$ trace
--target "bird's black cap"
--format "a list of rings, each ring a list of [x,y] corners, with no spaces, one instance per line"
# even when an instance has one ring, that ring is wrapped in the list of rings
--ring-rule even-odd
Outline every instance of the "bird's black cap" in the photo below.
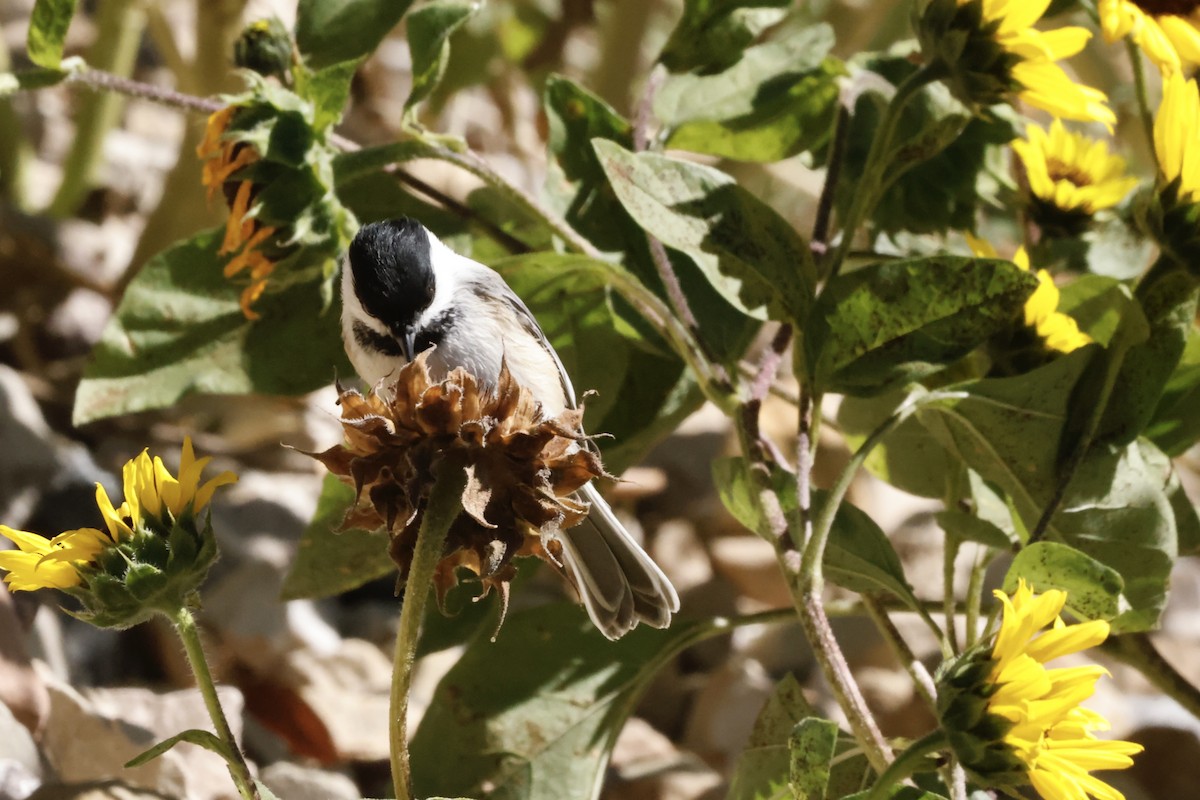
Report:
[[[349,260],[357,296],[364,309],[397,333],[410,326],[431,303],[434,295],[434,274],[431,261],[429,235],[422,224],[408,217],[370,223],[361,228],[349,247]]]

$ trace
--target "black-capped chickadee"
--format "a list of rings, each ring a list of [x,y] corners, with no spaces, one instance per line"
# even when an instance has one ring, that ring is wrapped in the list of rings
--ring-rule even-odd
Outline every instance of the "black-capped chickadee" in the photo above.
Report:
[[[495,390],[503,360],[516,381],[531,391],[548,418],[576,405],[576,395],[565,369],[531,312],[496,271],[451,250],[420,223],[408,218],[365,224],[352,241],[342,279],[343,337],[348,357],[361,377],[373,386],[396,371],[418,353],[437,345],[427,362],[434,380],[441,380],[455,367],[465,367],[487,391]],[[680,606],[677,593],[665,575],[628,533],[592,484],[586,485],[578,494],[592,506],[587,521],[560,534],[564,562],[592,621],[610,640],[620,637],[641,622],[664,629]]]

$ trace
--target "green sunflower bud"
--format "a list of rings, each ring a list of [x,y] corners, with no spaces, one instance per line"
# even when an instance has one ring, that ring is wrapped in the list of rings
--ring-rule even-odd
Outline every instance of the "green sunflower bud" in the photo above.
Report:
[[[1005,102],[1022,87],[1012,77],[1012,69],[1020,59],[1001,44],[997,36],[1001,21],[985,19],[982,0],[973,0],[961,4],[955,0],[931,0],[916,19],[914,25],[924,58],[930,65],[940,65],[944,81],[955,98],[971,109],[977,109]]]
[[[234,63],[239,67],[251,70],[263,76],[274,76],[286,82],[290,81],[290,73],[294,58],[293,40],[288,30],[278,18],[272,17],[251,22],[242,32],[234,45]]]
[[[101,551],[92,563],[80,568],[81,583],[64,591],[78,599],[83,607],[75,616],[99,627],[124,629],[140,623],[159,612],[170,614],[192,604],[197,591],[215,560],[218,552],[210,521],[206,518],[202,527],[193,515],[189,514],[169,525],[169,530],[156,530],[148,526],[136,530],[133,535]]]
[[[936,676],[939,720],[953,751],[963,767],[987,786],[1018,786],[1026,784],[1026,766],[1018,757],[1016,751],[1003,739],[1013,725],[1010,721],[989,711],[988,704],[998,687],[989,679],[996,665],[986,649],[976,648],[951,661],[944,663]]]

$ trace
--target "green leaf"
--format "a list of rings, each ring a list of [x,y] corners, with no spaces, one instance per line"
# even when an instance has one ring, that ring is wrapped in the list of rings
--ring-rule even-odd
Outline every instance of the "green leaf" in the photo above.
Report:
[[[333,64],[313,72],[306,70],[297,70],[297,93],[313,104],[314,112],[313,128],[320,133],[339,122],[349,99],[352,80],[359,64],[358,59]]]
[[[554,208],[578,231],[603,252],[621,253],[624,266],[661,299],[667,295],[651,256],[646,235],[615,196],[592,143],[593,138],[609,139],[627,149],[632,147],[631,126],[599,98],[566,79],[553,76],[547,82],[545,101],[550,131],[551,162],[547,182],[547,192]],[[719,294],[689,256],[670,250],[668,256],[700,327],[702,338],[718,357],[728,363],[741,357],[760,324],[739,312]],[[648,394],[647,376],[652,376],[660,394],[675,393],[678,381],[688,375],[677,358],[670,364],[649,364],[639,373],[641,384],[629,386],[644,396]]]
[[[823,564],[827,578],[835,584],[860,593],[883,592],[893,595],[914,610],[923,610],[905,576],[902,564],[887,536],[867,514],[844,500],[835,517],[826,548]],[[742,457],[717,459],[712,465],[713,479],[723,503],[733,516],[747,528],[770,540],[774,536],[760,510],[757,498],[758,483]],[[799,510],[795,476],[776,466],[772,470],[768,478],[785,514],[792,518]],[[812,494],[813,516],[817,516],[829,492],[818,490]]]
[[[281,595],[284,600],[321,597],[337,595],[394,572],[397,568],[388,555],[389,538],[386,531],[368,531],[360,529],[340,530],[344,516],[355,502],[355,489],[329,473],[324,479],[315,515],[302,535],[290,569],[284,581]]]
[[[1068,544],[1118,572],[1124,580],[1129,609],[1112,622],[1117,630],[1144,630],[1155,625],[1166,598],[1167,581],[1177,550],[1174,514],[1168,494],[1170,461],[1149,442],[1141,441],[1122,448],[1096,447],[1081,462],[1047,530],[1048,540]],[[1006,493],[1026,529],[1032,529],[1052,499],[1059,481],[1059,454],[1070,401],[1090,354],[1077,350],[1025,375],[1010,378],[988,379],[956,387],[966,396],[925,403],[916,415],[953,455]]]
[[[448,795],[503,797],[512,800],[585,800],[598,796],[608,758],[618,732],[658,668],[686,646],[726,629],[707,621],[677,621],[668,632],[641,626],[617,642],[609,642],[594,628],[578,605],[560,604],[511,613],[494,643],[480,634],[441,681],[411,744],[415,796]]]
[[[671,72],[696,71],[719,71],[737,62],[742,56],[743,50],[766,28],[781,21],[787,13],[782,8],[790,4],[785,0],[685,0],[683,14],[658,58]]]
[[[1069,315],[1075,319],[1081,331],[1088,334],[1094,340],[1107,347],[1117,332],[1124,311],[1132,300],[1127,286],[1114,279],[1097,275],[1082,275],[1061,287],[1058,310]]]
[[[727,175],[715,169],[653,153],[632,153],[611,141],[595,139],[593,145],[615,193],[632,217],[650,234],[691,257],[717,291],[741,312],[762,320],[767,316],[803,323],[814,294],[816,279],[811,254],[805,240],[777,213]]]
[[[1017,543],[1017,538],[989,521],[963,511],[951,509],[934,514],[939,525],[946,533],[954,536],[961,540],[975,542],[997,550],[1008,551]]]
[[[170,750],[179,743],[184,742],[198,746],[215,753],[220,756],[228,762],[232,762],[232,756],[225,743],[212,732],[198,729],[189,729],[158,743],[126,763],[123,767],[130,769],[144,765],[157,758]]]
[[[963,470],[962,465],[949,457],[945,451],[916,419],[909,417],[891,430],[876,446],[867,457],[864,466],[873,475],[908,493],[936,499],[946,498],[949,487],[957,485]],[[908,399],[912,391],[911,387],[900,387],[873,397],[844,397],[838,408],[837,419],[849,447],[854,451]]]
[[[790,763],[789,782],[794,800],[824,800],[830,780],[832,761],[837,752],[840,730],[834,722],[817,717],[809,717],[800,721],[793,730],[789,742]]]
[[[312,69],[319,69],[341,62],[360,59],[372,52],[403,16],[411,4],[411,0],[299,0],[295,33],[297,44],[307,63]]]
[[[36,0],[31,12],[27,37],[28,56],[35,65],[52,70],[57,68],[61,63],[65,38],[76,7],[76,0]]]
[[[131,283],[92,354],[76,396],[73,421],[77,425],[105,417],[170,406],[187,394],[240,394],[252,392],[287,395],[305,394],[331,382],[335,374],[352,374],[340,342],[340,326],[336,309],[324,310],[319,282],[295,285],[279,293],[264,296],[256,306],[262,317],[257,323],[246,320],[239,307],[240,287],[222,276],[225,258],[218,255],[222,230],[202,232],[151,259]]]
[[[259,794],[261,800],[279,800],[279,798],[267,787],[259,780],[255,779],[254,784]]]
[[[1175,519],[1179,556],[1193,556],[1200,555],[1200,517],[1195,506],[1184,490],[1177,473],[1173,468],[1165,488]]]
[[[1132,441],[1148,427],[1168,383],[1185,350],[1187,341],[1193,329],[1200,295],[1200,282],[1185,269],[1164,258],[1141,282],[1136,291],[1136,297],[1149,325],[1149,338],[1132,345],[1123,357],[1097,436],[1098,440],[1125,444]]]
[[[1200,331],[1193,325],[1187,333],[1187,339],[1178,363],[1166,382],[1152,419],[1146,429],[1146,435],[1167,454],[1174,457],[1181,455],[1200,439]]]
[[[414,11],[408,18],[407,31],[412,63],[412,87],[408,98],[405,102],[405,111],[411,109],[427,97],[434,90],[444,73],[450,49],[449,38],[478,8],[478,4],[459,0],[435,0]]]
[[[924,88],[906,107],[902,114],[895,143],[887,158],[886,188],[871,218],[876,230],[889,235],[903,230],[918,233],[943,233],[949,230],[974,230],[981,199],[994,195],[1000,184],[993,175],[1008,169],[998,149],[1019,135],[1009,110],[999,107],[990,109],[987,118],[972,115],[939,83]],[[867,58],[866,68],[853,77],[856,97],[835,204],[839,214],[845,215],[861,178],[872,139],[892,94],[878,91],[881,76],[896,87],[917,67],[906,58],[893,56]]]
[[[26,91],[44,88],[58,84],[70,76],[72,71],[64,69],[33,68],[14,72],[0,72],[0,98],[5,98],[17,92]]]
[[[1004,580],[1003,589],[1010,594],[1016,590],[1019,578],[1025,579],[1037,593],[1056,588],[1068,593],[1067,608],[1083,620],[1114,620],[1122,611],[1122,593],[1124,582],[1118,572],[1071,546],[1054,542],[1038,542],[1023,549],[1015,557]]]
[[[804,339],[815,385],[826,391],[869,395],[930,375],[969,352],[992,335],[1012,325],[1023,304],[1037,286],[1036,277],[1006,261],[948,256],[936,256],[871,265],[831,280],[815,306]]]
[[[790,772],[789,740],[793,731],[802,720],[815,718],[817,713],[804,697],[802,687],[790,672],[779,682],[759,713],[746,748],[739,755],[734,769],[727,800],[764,800],[787,795]]]
[[[833,43],[832,29],[823,24],[801,29],[786,39],[749,48],[739,62],[720,74],[700,76],[691,74],[672,75],[654,97],[655,114],[671,129],[666,146],[745,161],[774,162],[820,146],[828,137],[835,114],[838,94],[836,78],[843,71],[838,60],[825,57]]]

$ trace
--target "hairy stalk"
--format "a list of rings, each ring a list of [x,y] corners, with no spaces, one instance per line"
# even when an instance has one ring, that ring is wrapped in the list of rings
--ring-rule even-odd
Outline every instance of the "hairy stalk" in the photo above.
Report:
[[[837,275],[853,242],[856,232],[878,202],[881,187],[886,176],[889,165],[887,158],[904,108],[923,87],[939,78],[938,66],[926,65],[908,76],[897,88],[876,130],[864,165],[862,178],[856,187],[853,198],[845,219],[841,221],[841,239],[832,254],[825,262],[821,271],[822,277],[831,278]]]
[[[985,551],[979,557],[973,565],[971,570],[966,599],[965,632],[965,647],[969,648],[975,645],[980,636],[979,624],[982,599],[983,583],[991,557],[989,553]]]
[[[21,122],[8,97],[0,98],[0,129],[6,132],[4,136],[0,136],[0,194],[7,198],[17,209],[26,210],[28,205],[27,166],[34,155],[34,150],[21,128]],[[11,69],[10,53],[6,41],[0,36],[0,73],[7,72]]]
[[[943,732],[938,729],[915,741],[896,758],[879,777],[869,792],[865,796],[864,800],[884,800],[892,795],[894,788],[915,773],[929,754],[946,747],[948,743]]]
[[[61,183],[48,209],[49,214],[60,218],[69,216],[75,212],[93,186],[107,134],[117,123],[125,101],[119,93],[97,92],[83,95],[75,120],[75,134],[63,166]],[[99,7],[96,39],[87,56],[88,63],[103,71],[121,76],[130,75],[135,65],[140,39],[146,23],[146,15],[142,0],[103,0]]]
[[[217,735],[228,751],[227,767],[242,800],[259,800],[259,793],[240,748],[234,737],[222,707],[210,672],[194,617],[186,607],[168,615],[182,641],[192,671]]]
[[[848,109],[843,105],[839,104],[832,133],[832,142],[825,176],[815,216],[811,241],[811,246],[815,255],[824,255],[827,248],[829,229],[836,192],[846,148],[850,117]]]
[[[944,601],[943,611],[944,619],[944,637],[948,644],[951,652],[959,652],[959,647],[955,617],[956,602],[954,589],[955,579],[955,563],[963,541],[955,534],[947,533],[944,538],[942,574],[944,591],[943,595]]]
[[[791,583],[796,600],[802,627],[840,708],[845,713],[852,732],[872,768],[879,772],[886,770],[893,757],[891,749],[878,727],[850,670],[843,653],[833,633],[823,606],[821,593],[810,589],[797,594],[798,586],[793,579]]]
[[[426,605],[433,583],[434,572],[442,555],[445,538],[452,524],[461,512],[461,497],[466,478],[462,464],[448,459],[435,468],[435,479],[422,518],[406,583],[397,632],[390,699],[390,762],[396,800],[412,800],[411,772],[407,736],[407,712],[413,665]]]
[[[898,660],[912,679],[917,692],[930,710],[936,713],[936,690],[932,677],[924,665],[915,655],[891,619],[886,609],[875,595],[862,595],[862,601],[865,609]]]
[[[618,267],[614,267],[609,274],[610,283],[672,346],[693,372],[705,397],[728,415],[737,414],[737,400],[727,375],[723,369],[718,370],[686,327],[671,312],[667,305],[630,273]]]
[[[1148,150],[1157,167],[1157,153],[1155,149],[1154,128],[1153,114],[1151,110],[1145,74],[1143,59],[1138,47],[1129,36],[1125,36],[1125,42],[1133,73],[1140,120],[1147,143]]]

